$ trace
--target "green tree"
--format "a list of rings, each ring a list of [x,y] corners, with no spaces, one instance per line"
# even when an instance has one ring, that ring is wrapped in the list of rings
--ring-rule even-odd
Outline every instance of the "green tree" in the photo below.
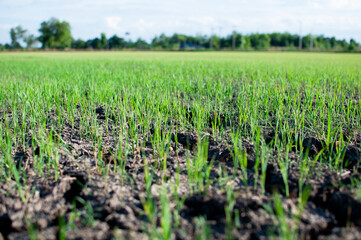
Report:
[[[251,41],[249,36],[245,35],[242,36],[241,45],[241,49],[249,49],[253,46],[251,46]]]
[[[170,44],[169,43],[170,39],[163,33],[158,37],[154,37],[151,44],[152,48],[157,49],[168,49]]]
[[[12,45],[15,49],[16,48],[21,45],[18,43],[18,41],[15,29],[13,28],[10,29],[11,47]]]
[[[94,49],[101,49],[102,47],[101,40],[98,38],[93,38],[95,39],[88,40],[86,43],[86,45]]]
[[[76,39],[78,40],[73,40],[71,46],[71,48],[76,49],[84,49],[86,48],[86,44],[84,40],[80,39]]]
[[[117,36],[118,35],[113,35],[110,39],[109,37],[108,44],[110,49],[120,49],[124,48],[126,43],[125,43],[124,39]]]
[[[216,49],[220,49],[220,37],[216,36],[217,35],[212,35],[211,37],[210,35],[210,39],[211,43],[210,44],[211,48]]]
[[[32,34],[28,35],[27,35],[23,38],[25,39],[23,39],[27,46],[27,50],[28,49],[34,48],[33,47],[37,42],[37,38]]]
[[[298,37],[297,35],[293,35],[289,33],[276,33],[278,32],[269,34],[270,40],[270,46],[275,47],[291,47],[291,48],[295,47],[295,43],[298,43]]]
[[[22,38],[23,38],[27,30],[23,29],[20,25],[14,28],[11,28],[10,31],[11,44],[10,44],[12,48],[21,48],[21,46],[19,42],[18,41]]]
[[[64,21],[60,22],[57,18],[52,18],[46,22],[42,22],[39,31],[41,34],[39,38],[39,40],[42,44],[42,49],[49,48],[58,48],[63,49],[71,46],[72,40],[70,24],[69,23]]]
[[[304,49],[308,49],[310,48],[310,44],[311,36],[310,34],[307,35],[302,38],[302,48]],[[323,42],[321,38],[320,37],[316,37],[314,40],[314,41],[316,44],[315,43],[315,47],[319,47],[320,49],[323,48]]]
[[[350,39],[350,42],[346,50],[347,51],[352,52],[359,48],[360,45],[353,39]]]
[[[134,42],[134,47],[137,49],[144,49],[142,50],[150,49],[150,45],[144,40],[140,38],[139,37],[135,43]]]
[[[331,46],[333,49],[337,47],[337,41],[335,37],[332,37],[330,41],[331,45]]]
[[[106,49],[108,44],[107,41],[107,39],[105,33],[101,33],[101,39],[100,40],[101,44],[101,48]]]
[[[173,34],[173,36],[169,38],[169,46],[168,46],[169,48],[174,50],[179,49],[181,44],[187,42],[187,36],[182,34]]]
[[[195,37],[195,43],[200,47],[206,48],[207,46],[206,47],[207,41],[207,37],[199,34]]]
[[[257,50],[264,49],[268,49],[270,46],[270,42],[271,40],[268,34],[261,34],[255,33],[257,34],[252,34],[248,37],[250,37],[251,46]]]

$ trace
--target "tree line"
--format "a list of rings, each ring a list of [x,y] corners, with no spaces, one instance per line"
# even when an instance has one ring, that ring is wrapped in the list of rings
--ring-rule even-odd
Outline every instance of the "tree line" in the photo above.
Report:
[[[242,34],[234,31],[226,36],[217,36],[216,34],[191,36],[177,33],[170,36],[163,34],[156,36],[149,42],[139,38],[134,41],[115,35],[109,38],[103,33],[97,38],[86,40],[78,39],[74,39],[71,34],[71,28],[69,23],[65,21],[61,21],[53,17],[47,21],[43,21],[40,25],[38,37],[19,26],[10,29],[10,36],[11,42],[4,45],[0,44],[0,50],[9,49],[31,49],[35,48],[46,49],[97,49],[101,50],[124,49],[155,50],[247,50],[266,50],[270,49],[289,50],[308,50],[331,51],[360,51],[360,44],[353,39],[349,41],[337,39],[334,37],[326,37],[322,35],[314,36],[310,34],[303,36],[287,33],[260,33]],[[21,45],[21,40],[26,46]],[[37,47],[40,43],[41,47]]]

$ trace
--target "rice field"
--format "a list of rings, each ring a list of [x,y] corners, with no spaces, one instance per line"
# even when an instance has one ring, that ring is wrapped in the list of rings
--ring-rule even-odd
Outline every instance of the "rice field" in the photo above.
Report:
[[[0,239],[342,239],[361,239],[361,104],[359,100],[361,87],[361,54],[308,53],[214,52],[41,52],[35,53],[0,53]]]

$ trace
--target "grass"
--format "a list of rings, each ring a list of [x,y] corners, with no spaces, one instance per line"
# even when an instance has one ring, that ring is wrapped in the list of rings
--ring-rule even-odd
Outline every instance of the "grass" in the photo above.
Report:
[[[123,180],[132,177],[127,173],[126,166],[138,153],[142,155],[145,195],[141,197],[144,214],[151,226],[150,235],[170,240],[179,226],[179,216],[185,196],[179,196],[179,165],[174,175],[173,194],[167,194],[168,178],[166,173],[169,166],[168,159],[179,144],[177,134],[183,132],[194,132],[198,137],[196,148],[187,150],[187,182],[191,194],[207,195],[211,186],[228,186],[220,188],[227,196],[228,202],[225,206],[227,238],[232,238],[233,228],[238,226],[233,215],[235,192],[226,184],[232,179],[240,179],[246,190],[261,188],[262,195],[266,194],[267,165],[274,161],[281,172],[285,187],[283,195],[290,196],[288,181],[291,164],[290,153],[299,153],[300,182],[299,187],[300,194],[317,161],[339,172],[343,170],[343,158],[348,145],[360,142],[361,118],[361,103],[359,97],[361,86],[361,56],[356,54],[290,53],[168,53],[122,52],[64,53],[0,53],[0,181],[4,183],[15,182],[18,194],[25,204],[28,200],[29,190],[24,172],[26,161],[17,162],[14,157],[15,152],[31,150],[33,157],[32,169],[44,179],[53,173],[57,180],[61,174],[59,167],[59,158],[64,148],[74,150],[63,141],[65,131],[91,143],[98,173],[106,178],[110,173],[116,173]],[[230,149],[234,164],[232,173],[217,163],[217,159],[209,159],[208,151],[212,140],[221,143]],[[280,196],[275,195],[274,207],[281,234],[286,238],[293,238],[297,229],[288,230]],[[323,149],[314,157],[310,156],[307,148],[302,145],[305,136],[311,136],[324,141]],[[198,239],[207,239],[212,233],[207,221],[202,215],[194,221],[200,230],[196,233]],[[151,189],[157,171],[161,172],[163,187],[158,200],[152,196]],[[254,144],[255,154],[248,153],[241,143],[245,139]],[[66,239],[64,219],[60,217],[59,239]],[[147,147],[152,149],[151,157],[144,152]],[[105,158],[111,158],[112,167],[106,163]],[[34,229],[29,227],[29,233],[34,239]],[[176,201],[175,211],[171,210],[172,201]],[[218,176],[211,175],[213,170],[219,172]],[[111,143],[106,142],[108,137],[115,140]],[[106,153],[109,144],[114,147]],[[255,164],[248,163],[253,157]]]

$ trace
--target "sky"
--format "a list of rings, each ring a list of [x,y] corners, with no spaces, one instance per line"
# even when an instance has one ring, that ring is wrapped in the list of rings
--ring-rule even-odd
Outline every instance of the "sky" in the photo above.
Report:
[[[215,34],[223,36],[230,34],[233,30],[245,34],[254,33],[287,32],[305,35],[309,34],[330,36],[334,36],[339,39],[348,39],[353,38],[361,43],[361,0],[255,0],[251,1],[243,0],[184,0],[180,1],[166,0],[154,0],[150,1],[142,0],[0,0],[0,43],[10,43],[9,29],[20,25],[31,33],[37,35],[40,23],[54,17],[70,23],[73,38],[80,38],[85,40],[97,37],[103,32],[109,37],[115,34],[121,37],[130,38],[134,40],[140,37],[149,41],[155,36],[164,33],[171,36],[174,32],[192,35],[206,35]],[[130,35],[126,36],[127,31]]]

